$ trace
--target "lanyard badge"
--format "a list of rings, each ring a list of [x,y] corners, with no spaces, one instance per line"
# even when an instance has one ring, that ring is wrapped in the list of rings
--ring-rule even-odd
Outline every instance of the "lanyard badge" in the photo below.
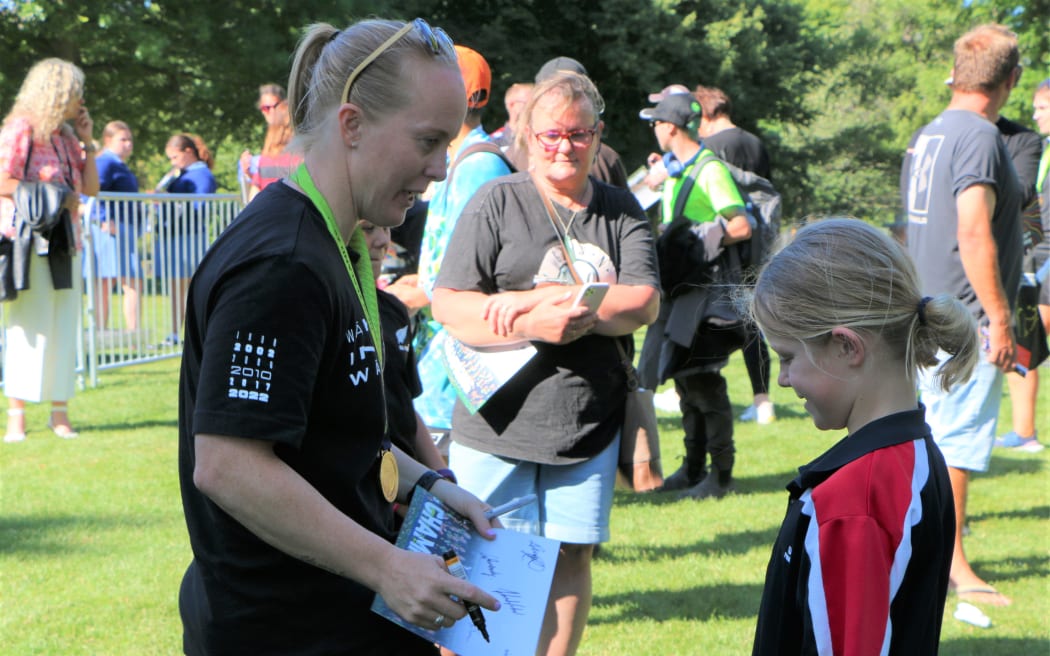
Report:
[[[358,256],[356,264],[351,262],[347,248],[342,239],[331,208],[314,183],[304,162],[293,173],[291,178],[303,191],[321,214],[341,256],[358,299],[364,309],[369,330],[381,373],[383,365],[383,353],[377,293],[364,236],[360,230],[353,230],[350,241],[350,247]],[[390,503],[396,499],[399,477],[396,459],[391,450],[391,442],[386,436],[386,411],[384,405],[384,440],[377,457],[379,461],[379,484],[384,497]]]

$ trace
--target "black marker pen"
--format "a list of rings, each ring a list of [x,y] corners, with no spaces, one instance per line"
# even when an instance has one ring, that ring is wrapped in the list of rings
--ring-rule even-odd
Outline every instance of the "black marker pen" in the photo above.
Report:
[[[459,600],[465,607],[474,625],[481,633],[486,642],[490,642],[484,617],[480,608],[476,603],[465,600]],[[462,564],[457,554],[453,550],[444,552],[443,557],[449,572],[453,575],[464,580],[468,580],[465,569]]]

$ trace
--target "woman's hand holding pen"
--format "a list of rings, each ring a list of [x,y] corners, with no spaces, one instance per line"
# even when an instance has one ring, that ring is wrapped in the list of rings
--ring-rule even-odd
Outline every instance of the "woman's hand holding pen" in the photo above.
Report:
[[[471,601],[488,610],[497,611],[501,605],[496,599],[468,581],[456,577],[449,573],[442,558],[436,555],[419,553],[395,548],[390,561],[384,569],[384,575],[377,591],[391,609],[407,621],[427,629],[434,630],[450,627],[468,613],[461,600]]]

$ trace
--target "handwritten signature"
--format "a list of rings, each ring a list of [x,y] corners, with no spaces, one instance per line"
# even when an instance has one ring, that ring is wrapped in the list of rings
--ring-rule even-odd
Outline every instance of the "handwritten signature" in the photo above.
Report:
[[[523,615],[527,612],[522,600],[522,595],[519,591],[504,589],[500,588],[491,592],[502,599],[502,606],[501,611],[505,609],[509,608],[512,613],[516,615]]]
[[[529,569],[539,572],[545,571],[545,562],[540,555],[545,551],[542,546],[530,540],[527,549],[522,551],[523,560],[525,560]]]
[[[499,560],[500,559],[481,554],[478,560],[475,564],[479,570],[478,574],[482,576],[493,577],[501,576],[503,574],[498,570]]]

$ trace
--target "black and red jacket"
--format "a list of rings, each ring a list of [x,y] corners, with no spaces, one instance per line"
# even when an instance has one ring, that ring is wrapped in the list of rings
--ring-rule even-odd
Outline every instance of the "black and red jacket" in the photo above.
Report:
[[[915,410],[882,417],[843,439],[816,460],[801,468],[799,476],[787,486],[791,499],[769,563],[755,637],[753,655],[812,654],[816,655],[937,654],[954,540],[954,504],[947,468],[924,420],[925,410],[921,405]]]

